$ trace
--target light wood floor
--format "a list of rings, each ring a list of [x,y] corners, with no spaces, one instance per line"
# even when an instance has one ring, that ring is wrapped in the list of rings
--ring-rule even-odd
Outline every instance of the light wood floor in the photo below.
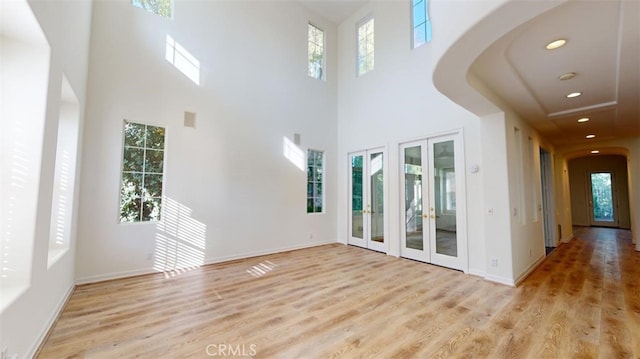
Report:
[[[239,354],[255,354],[259,358],[386,358],[397,357],[420,358],[640,358],[640,253],[632,251],[629,231],[576,228],[577,239],[556,249],[539,268],[517,288],[506,287],[455,271],[339,244],[331,245],[209,266],[166,277],[160,274],[80,286],[75,291],[41,351],[39,358],[105,358],[128,357],[157,358],[208,358],[206,350],[221,357],[218,349],[226,345]]]

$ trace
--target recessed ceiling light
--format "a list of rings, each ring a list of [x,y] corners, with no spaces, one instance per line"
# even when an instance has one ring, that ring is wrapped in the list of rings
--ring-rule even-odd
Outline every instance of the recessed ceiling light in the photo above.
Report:
[[[563,74],[558,77],[559,80],[564,81],[572,79],[577,75],[575,72],[570,72]]]
[[[546,45],[546,49],[551,50],[556,49],[565,45],[567,41],[564,39],[558,39],[551,42]]]
[[[593,134],[588,134],[590,135],[586,135],[585,138],[590,139],[594,138],[597,136]]]
[[[598,150],[592,150],[591,153],[593,154],[597,154],[601,152]]]
[[[582,95],[582,93],[580,92],[574,92],[567,94],[566,97],[569,98],[574,98]]]
[[[581,123],[587,122],[591,119],[584,117],[586,118],[582,118],[578,119],[578,122]]]

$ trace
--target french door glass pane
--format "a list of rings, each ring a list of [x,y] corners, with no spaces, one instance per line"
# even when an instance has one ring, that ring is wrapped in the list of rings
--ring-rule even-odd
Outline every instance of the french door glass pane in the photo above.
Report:
[[[422,212],[423,214],[422,204],[423,200],[422,195],[422,169],[421,146],[404,148],[404,171],[405,193],[405,229],[406,247],[418,250],[423,250],[423,231]]]
[[[593,215],[594,221],[603,222],[614,222],[613,202],[611,184],[611,173],[591,173],[592,201],[593,199]]]
[[[436,253],[450,256],[457,257],[456,203],[455,164],[454,140],[434,143],[433,147],[434,161],[434,200],[435,206],[434,210],[436,219]]]
[[[384,197],[383,184],[384,180],[383,165],[383,153],[374,153],[370,155],[370,161],[369,165],[371,175],[370,182],[371,191],[370,194],[371,202],[370,206],[371,218],[371,240],[378,242],[384,242]]]
[[[352,237],[359,238],[364,238],[363,233],[363,156],[352,156],[351,172],[352,180],[351,178],[352,186],[351,192],[352,194]]]

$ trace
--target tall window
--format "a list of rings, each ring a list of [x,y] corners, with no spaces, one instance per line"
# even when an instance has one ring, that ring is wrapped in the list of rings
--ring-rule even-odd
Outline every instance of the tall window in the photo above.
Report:
[[[163,180],[164,154],[165,144],[165,128],[153,126],[124,121],[124,146],[122,168],[120,208],[120,222],[156,221],[160,220]]]
[[[146,10],[160,16],[171,19],[173,10],[173,0],[132,0],[132,5]]]
[[[357,34],[357,71],[359,77],[374,69],[374,18],[369,18],[364,20],[358,25]]]
[[[324,46],[324,31],[311,24],[308,24],[308,76],[321,80],[325,80],[325,73],[324,69],[325,65]]]
[[[323,176],[324,168],[323,153],[322,151],[308,150],[307,155],[307,213],[319,213],[323,212],[323,182],[324,184]]]
[[[412,0],[412,16],[413,38],[413,48],[416,48],[426,43],[431,41],[431,24],[428,12],[428,0]]]

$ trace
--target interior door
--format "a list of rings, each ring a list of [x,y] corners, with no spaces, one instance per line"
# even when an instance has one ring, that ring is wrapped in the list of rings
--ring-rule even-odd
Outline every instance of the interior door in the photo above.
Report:
[[[589,201],[590,213],[590,224],[593,226],[618,227],[617,212],[613,172],[590,172],[588,176],[590,195]]]
[[[461,237],[458,233],[459,226],[457,193],[462,184],[460,176],[455,176],[463,164],[457,155],[459,145],[455,135],[450,135],[408,143],[400,146],[402,173],[401,181],[404,185],[401,195],[403,228],[401,235],[401,256],[457,269],[463,269],[463,262],[461,258]]]
[[[384,149],[380,148],[349,154],[350,166],[350,198],[349,211],[350,215],[349,222],[349,244],[384,252],[388,251],[385,236],[385,176]]]

